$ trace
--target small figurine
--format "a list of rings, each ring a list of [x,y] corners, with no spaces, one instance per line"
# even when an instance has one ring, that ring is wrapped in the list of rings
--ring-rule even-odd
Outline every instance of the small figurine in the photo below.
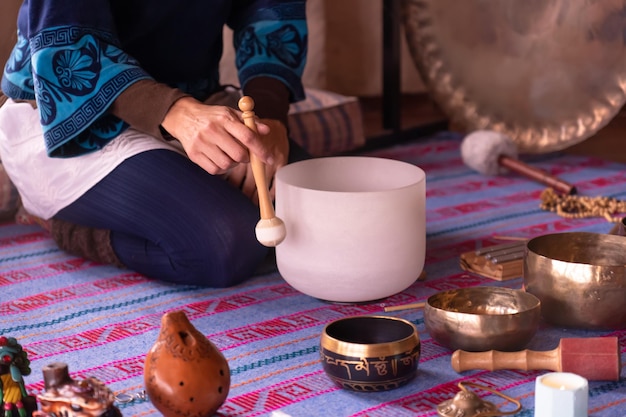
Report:
[[[0,410],[0,416],[9,417],[30,417],[36,408],[36,401],[33,396],[28,395],[24,383],[23,376],[29,375],[31,371],[29,366],[30,362],[26,353],[16,339],[12,337],[0,336],[0,405],[2,405],[2,410]],[[17,415],[13,414],[17,411]]]
[[[113,393],[105,384],[92,376],[79,381],[74,380],[70,377],[67,364],[56,362],[45,366],[42,370],[44,379],[45,391],[37,396],[42,410],[33,413],[33,417],[123,417],[118,408],[114,406],[115,397]]]
[[[166,417],[205,417],[212,416],[227,398],[230,386],[230,373],[228,362],[218,348],[192,325],[183,311],[169,312],[162,316],[160,332],[156,342],[150,350],[146,358],[144,372],[144,380],[148,396],[153,405]]]

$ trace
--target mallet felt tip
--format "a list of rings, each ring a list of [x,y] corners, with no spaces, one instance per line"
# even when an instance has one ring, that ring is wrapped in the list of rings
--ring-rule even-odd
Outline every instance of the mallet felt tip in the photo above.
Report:
[[[256,226],[255,230],[256,236],[258,241],[265,246],[272,247],[276,246],[282,242],[286,236],[286,229],[283,221],[275,215],[273,204],[271,200],[265,174],[265,165],[254,153],[250,152],[250,161],[259,199],[260,219]],[[257,133],[254,110],[254,102],[251,97],[245,96],[238,101],[239,108],[243,113],[243,119],[247,127]]]
[[[620,379],[621,363],[619,343],[617,337],[590,337],[588,338],[565,338],[561,339],[558,347],[550,351],[538,351],[526,350],[515,352],[488,351],[484,352],[470,352],[458,350],[453,353],[451,360],[452,368],[457,372],[461,372],[474,369],[493,370],[507,369],[528,370],[548,370],[558,372],[569,372],[577,374],[589,380],[616,381]]]
[[[567,195],[576,193],[575,186],[540,169],[525,163],[517,158],[517,150],[516,145],[511,138],[502,133],[488,130],[479,130],[466,135],[461,144],[461,155],[465,164],[480,173],[487,175],[496,175],[506,169],[548,186],[559,192]]]

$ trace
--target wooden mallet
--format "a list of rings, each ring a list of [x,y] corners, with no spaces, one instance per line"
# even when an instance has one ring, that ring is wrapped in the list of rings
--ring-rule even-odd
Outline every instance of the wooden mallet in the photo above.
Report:
[[[256,237],[259,242],[265,246],[270,247],[276,246],[282,242],[286,236],[286,230],[284,222],[275,215],[273,204],[271,200],[265,174],[265,164],[251,151],[249,157],[259,199],[260,217],[261,217],[255,228]],[[239,109],[243,112],[243,117],[245,125],[253,131],[258,134],[255,120],[254,103],[252,97],[244,96],[238,102]]]
[[[488,351],[484,352],[469,352],[458,350],[453,353],[451,360],[452,367],[457,373],[473,369],[495,370],[506,369],[531,370],[549,370],[559,372],[572,372],[590,380],[616,381],[620,379],[621,364],[619,343],[617,337],[590,337],[588,338],[565,338],[561,339],[558,347],[550,351],[536,351],[526,350],[515,352]]]
[[[479,130],[469,134],[463,139],[460,149],[463,162],[468,166],[480,173],[487,175],[497,175],[509,170],[550,187],[559,192],[567,195],[576,193],[575,186],[540,169],[525,163],[517,158],[517,147],[511,138],[502,133],[488,130]]]

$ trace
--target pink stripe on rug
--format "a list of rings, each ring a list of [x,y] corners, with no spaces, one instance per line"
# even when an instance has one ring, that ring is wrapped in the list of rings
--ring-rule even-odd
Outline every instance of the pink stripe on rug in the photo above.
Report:
[[[30,311],[82,297],[92,297],[107,293],[121,288],[133,286],[148,280],[145,277],[136,273],[127,273],[111,279],[107,279],[70,287],[66,287],[14,300],[8,302],[0,303],[0,315],[9,314],[15,314]],[[73,272],[93,266],[93,263],[83,262],[80,264],[86,268],[78,268],[74,270],[69,270]],[[45,270],[50,268],[50,264],[35,270]],[[51,274],[46,276],[36,278],[48,278],[57,274]],[[60,271],[56,270],[60,273],[69,272],[66,270]],[[27,273],[29,277],[33,276]]]

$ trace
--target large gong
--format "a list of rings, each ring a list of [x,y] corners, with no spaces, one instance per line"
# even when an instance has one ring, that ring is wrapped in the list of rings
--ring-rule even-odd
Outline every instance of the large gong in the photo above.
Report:
[[[490,129],[508,134],[517,143],[520,153],[540,153],[560,150],[584,140],[608,123],[622,107],[626,99],[626,0],[403,0],[403,21],[411,55],[432,96],[452,122],[467,130]]]

